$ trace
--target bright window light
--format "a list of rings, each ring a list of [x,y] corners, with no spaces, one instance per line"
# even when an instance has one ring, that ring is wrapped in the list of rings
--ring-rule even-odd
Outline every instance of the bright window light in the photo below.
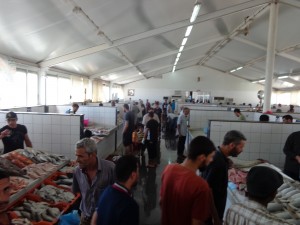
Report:
[[[173,66],[172,72],[174,72],[176,68],[176,66]]]
[[[183,38],[181,46],[182,44],[184,46],[186,43],[188,38],[186,37],[184,38]]]
[[[179,52],[182,52],[184,48],[184,46],[181,46],[179,50]]]
[[[198,3],[194,5],[193,11],[190,19],[190,23],[193,23],[196,19],[200,10],[201,6],[201,5],[202,4]]]
[[[236,71],[236,69],[234,69],[229,72],[232,73]]]
[[[190,34],[192,30],[193,26],[194,25],[189,25],[191,26],[188,26],[186,30],[185,37],[188,37]]]
[[[279,76],[278,79],[281,79],[288,78],[288,76]]]
[[[177,55],[177,58],[180,58],[181,54],[180,51]]]
[[[253,81],[250,83],[257,83],[257,81]]]
[[[244,67],[240,67],[236,68],[236,70],[239,70],[243,68]]]

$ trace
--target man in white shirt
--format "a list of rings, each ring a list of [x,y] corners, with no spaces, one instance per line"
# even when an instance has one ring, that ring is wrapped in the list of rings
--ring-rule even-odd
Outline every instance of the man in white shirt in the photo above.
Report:
[[[183,154],[185,146],[186,136],[188,131],[189,125],[189,117],[190,109],[186,107],[183,109],[183,113],[179,115],[177,122],[177,130],[179,138],[177,146],[177,161],[178,163],[182,163],[185,158]]]

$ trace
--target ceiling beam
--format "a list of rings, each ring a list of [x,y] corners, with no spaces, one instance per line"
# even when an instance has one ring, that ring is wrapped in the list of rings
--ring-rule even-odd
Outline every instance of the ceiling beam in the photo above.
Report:
[[[127,37],[116,40],[112,42],[112,45],[107,44],[103,44],[99,45],[89,48],[81,50],[61,56],[39,62],[40,67],[51,67],[64,62],[81,57],[99,52],[105,50],[116,47],[133,42],[143,39],[155,36],[189,26],[190,24],[189,20],[185,20],[175,23],[171,24],[158,28]],[[211,13],[200,15],[193,24],[196,24],[211,20],[214,20],[225,16],[256,7],[267,4],[271,1],[269,0],[252,0],[247,2],[239,4],[219,10],[215,11]]]
[[[270,4],[268,4],[261,7],[257,10],[250,16],[249,16],[244,19],[246,20],[241,23],[226,36],[223,40],[218,43],[211,49],[207,52],[206,56],[201,59],[198,63],[200,65],[202,65],[211,58],[218,52],[235,37],[239,34],[246,28],[248,28],[251,23],[256,19],[263,15],[269,8],[268,5]]]
[[[299,47],[299,44],[297,44],[283,49],[279,51],[277,49],[275,54],[285,58],[298,62],[300,62],[300,58],[289,54],[285,53],[286,51],[290,51],[294,49]],[[267,50],[265,46],[257,44],[257,43],[247,40],[243,38],[237,37],[235,37],[234,40],[235,40],[248,45],[254,47],[255,47],[262,50]]]
[[[142,64],[151,62],[162,58],[174,55],[178,53],[178,49],[172,51],[170,51],[156,56],[145,59],[135,63],[132,64],[136,66],[137,66]],[[223,39],[225,37],[223,36],[218,36],[220,37],[212,38],[210,39],[184,48],[183,52],[185,52],[192,49],[201,47],[209,44],[214,43]],[[133,66],[131,65],[127,65],[119,67],[109,70],[100,73],[95,74],[89,77],[93,78],[96,78],[101,76],[106,75],[127,69],[131,68]]]

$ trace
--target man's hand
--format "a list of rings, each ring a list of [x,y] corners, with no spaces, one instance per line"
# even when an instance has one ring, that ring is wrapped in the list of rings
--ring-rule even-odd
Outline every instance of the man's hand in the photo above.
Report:
[[[300,156],[298,155],[295,157],[298,163],[299,165],[300,163]]]

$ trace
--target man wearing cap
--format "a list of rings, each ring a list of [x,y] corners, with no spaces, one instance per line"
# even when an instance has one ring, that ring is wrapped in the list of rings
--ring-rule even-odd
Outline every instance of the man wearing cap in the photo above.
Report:
[[[13,112],[8,112],[6,115],[6,119],[8,124],[0,129],[0,140],[1,138],[4,146],[4,154],[12,151],[18,149],[24,149],[24,140],[27,147],[32,147],[32,144],[27,133],[27,129],[25,125],[17,124],[18,117],[17,119],[17,114]]]
[[[277,189],[283,184],[283,178],[281,174],[274,170],[268,167],[260,166],[255,166],[249,170],[246,180],[247,190],[247,195],[248,199],[240,203],[232,205],[228,210],[225,219],[225,225],[242,225],[247,224],[264,225],[269,224],[276,225],[289,224],[289,223],[278,218],[269,213],[267,209],[268,203],[272,201],[277,193]]]

